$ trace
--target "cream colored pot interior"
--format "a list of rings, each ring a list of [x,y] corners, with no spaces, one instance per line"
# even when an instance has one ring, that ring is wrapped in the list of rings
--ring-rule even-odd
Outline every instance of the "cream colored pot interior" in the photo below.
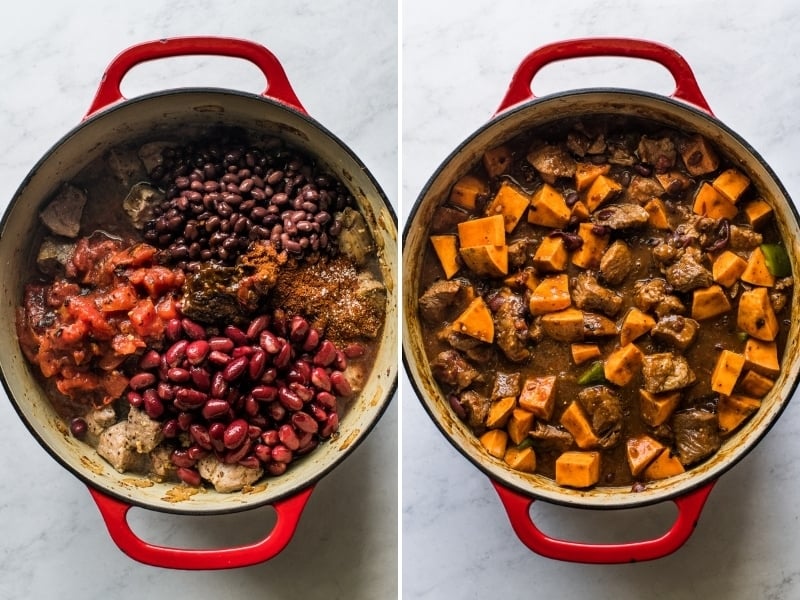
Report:
[[[0,359],[6,390],[24,421],[42,444],[61,462],[89,484],[112,495],[146,507],[173,512],[208,513],[232,511],[254,507],[297,492],[318,480],[356,447],[376,423],[396,389],[397,367],[397,235],[395,218],[380,189],[359,160],[340,142],[312,120],[272,101],[250,95],[218,90],[180,90],[133,99],[89,119],[66,136],[40,161],[25,180],[6,213],[0,238],[0,264],[2,268],[0,299],[0,337],[5,340]],[[24,282],[31,275],[22,268],[28,263],[40,207],[61,184],[120,141],[173,140],[181,144],[213,125],[222,125],[243,128],[255,144],[261,136],[276,135],[317,159],[348,185],[366,219],[376,240],[387,290],[386,323],[373,374],[340,423],[339,435],[293,465],[283,477],[265,479],[246,493],[220,494],[208,489],[190,496],[183,485],[157,483],[132,474],[119,474],[89,447],[71,437],[55,415],[15,342],[15,306],[21,301]]]
[[[455,416],[433,378],[425,356],[422,341],[423,335],[417,315],[417,299],[423,290],[418,288],[418,276],[434,210],[448,196],[450,186],[480,160],[484,150],[500,144],[527,129],[565,117],[609,113],[641,116],[687,131],[696,131],[713,141],[722,151],[749,174],[753,183],[775,210],[783,238],[790,247],[793,277],[799,281],[800,232],[797,214],[788,196],[775,176],[753,149],[718,121],[681,103],[660,97],[626,90],[587,90],[580,92],[548,97],[511,109],[498,117],[467,139],[440,167],[430,180],[418,199],[404,233],[403,264],[403,352],[408,374],[425,408],[451,443],[490,477],[510,487],[551,502],[592,507],[627,507],[648,504],[677,496],[718,477],[756,444],[778,417],[793,393],[800,365],[798,303],[794,301],[787,345],[782,361],[782,371],[776,385],[764,400],[761,409],[734,435],[727,439],[718,453],[702,465],[680,476],[649,484],[644,492],[631,493],[629,487],[599,487],[585,492],[558,487],[550,478],[510,470],[503,462],[488,455],[468,428]]]

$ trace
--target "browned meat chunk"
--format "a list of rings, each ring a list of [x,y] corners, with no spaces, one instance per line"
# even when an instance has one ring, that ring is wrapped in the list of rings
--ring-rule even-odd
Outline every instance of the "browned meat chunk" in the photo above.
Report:
[[[616,335],[617,331],[615,323],[606,317],[595,313],[583,312],[583,334],[585,338],[595,338]]]
[[[579,393],[577,398],[582,407],[591,418],[592,427],[599,440],[598,445],[602,448],[610,448],[616,446],[619,442],[621,437],[623,424],[623,415],[621,402],[616,394],[605,386],[595,386],[583,390]]]
[[[669,137],[654,139],[642,136],[638,146],[637,152],[641,161],[656,168],[656,170],[663,172],[675,166],[677,153],[675,145]]]
[[[629,137],[614,137],[607,140],[607,158],[609,163],[622,166],[632,166],[638,162],[634,152],[635,152],[634,144]]]
[[[581,272],[572,280],[571,293],[572,299],[576,306],[582,310],[591,311],[599,311],[609,316],[615,316],[621,308],[623,303],[623,298],[619,294],[600,285],[595,277],[587,272]]]
[[[708,411],[697,409],[676,412],[672,420],[672,425],[678,457],[681,463],[685,466],[691,465],[709,456],[718,450],[721,445],[717,415]]]
[[[519,395],[521,390],[521,376],[519,372],[505,373],[501,372],[497,372],[495,378],[491,395],[491,400],[496,400],[501,398],[514,396],[515,397]]]
[[[637,282],[634,287],[634,291],[633,302],[636,307],[645,312],[653,311],[660,317],[669,314],[679,314],[684,312],[685,308],[678,298],[670,293],[671,289],[664,279],[654,278]]]
[[[749,251],[754,249],[762,244],[763,240],[762,234],[755,232],[752,228],[744,226],[739,226],[731,224],[729,227],[729,246],[732,251]]]
[[[668,343],[677,349],[683,351],[687,349],[696,339],[699,329],[699,323],[693,319],[677,315],[669,315],[660,319],[656,325],[651,329],[650,334],[654,338]]]
[[[120,472],[125,472],[134,468],[139,464],[141,457],[135,450],[129,442],[128,422],[122,421],[106,429],[101,433],[96,450],[99,455],[111,464],[113,468]]]
[[[429,286],[420,298],[418,303],[421,317],[426,321],[430,323],[440,323],[447,319],[450,310],[456,301],[461,291],[461,284],[456,280],[437,280]]]
[[[635,175],[631,179],[624,196],[628,201],[643,205],[654,198],[662,196],[665,192],[664,188],[656,179],[639,175]]]
[[[622,203],[620,204],[609,204],[597,211],[592,216],[592,221],[597,224],[608,227],[614,230],[619,230],[644,227],[648,223],[649,215],[645,209],[637,204],[629,203]]]
[[[708,287],[713,283],[712,273],[701,263],[702,257],[699,251],[693,248],[687,248],[680,258],[666,269],[665,275],[668,283],[675,289],[682,292],[687,292],[697,288]]]
[[[617,285],[623,282],[631,270],[633,263],[632,254],[627,244],[621,240],[617,240],[608,247],[603,255],[600,264],[600,273],[605,282],[611,285]]]
[[[458,223],[465,221],[469,218],[469,214],[462,210],[447,206],[440,206],[434,211],[431,222],[431,233],[435,234],[451,232],[456,228]]]
[[[42,273],[46,275],[54,276],[63,274],[65,267],[70,260],[75,250],[75,244],[71,242],[64,242],[52,237],[46,237],[40,246],[37,256],[37,266]]]
[[[644,381],[644,387],[648,392],[656,394],[680,389],[690,386],[695,380],[695,375],[684,357],[670,352],[644,355],[642,370]]]
[[[514,241],[508,244],[508,260],[510,268],[520,268],[526,263],[528,256],[528,247],[529,243],[527,239],[523,238]]]
[[[165,198],[164,193],[157,188],[145,182],[133,184],[122,204],[123,209],[128,216],[134,228],[139,229],[144,229],[147,222],[155,218],[155,209]]]
[[[530,351],[524,346],[527,339],[527,325],[525,318],[526,305],[522,297],[512,293],[508,288],[503,288],[497,296],[492,301],[492,306],[499,305],[494,314],[495,342],[510,361],[520,362],[530,357]]]
[[[74,239],[79,234],[81,217],[87,198],[84,191],[66,183],[56,195],[40,213],[40,218],[43,224],[54,234]]]
[[[371,256],[375,256],[375,244],[364,217],[357,211],[347,206],[343,211],[335,214],[334,218],[341,223],[342,227],[337,239],[340,254],[350,258],[357,266],[363,266]]]
[[[150,471],[149,476],[158,481],[164,481],[174,479],[176,475],[176,467],[171,459],[172,449],[163,445],[155,448],[149,455],[150,461]]]
[[[452,348],[466,353],[486,344],[476,338],[453,330],[448,324],[437,333],[437,338],[448,343]]]
[[[474,432],[479,433],[485,429],[485,421],[490,407],[490,403],[489,399],[473,390],[468,390],[460,395],[459,402],[466,412],[466,421],[469,426]]]
[[[142,409],[131,408],[128,417],[128,430],[129,442],[136,452],[143,454],[151,452],[163,439],[163,428],[161,423],[150,418]]]
[[[570,178],[574,176],[576,169],[576,162],[572,157],[567,150],[559,146],[547,145],[543,145],[530,151],[527,156],[527,160],[539,173],[543,180],[552,185],[559,178]]]
[[[247,467],[239,464],[227,464],[221,462],[212,454],[199,460],[197,466],[200,476],[211,483],[217,492],[228,493],[240,490],[258,480],[263,474],[263,469]]]
[[[536,421],[533,428],[529,434],[532,439],[535,446],[544,450],[552,450],[563,451],[569,449],[574,442],[572,435],[568,432],[555,426]]]
[[[472,367],[457,351],[453,350],[442,351],[431,363],[431,366],[434,378],[440,383],[451,387],[457,390],[461,390],[467,387],[479,376],[479,372]]]

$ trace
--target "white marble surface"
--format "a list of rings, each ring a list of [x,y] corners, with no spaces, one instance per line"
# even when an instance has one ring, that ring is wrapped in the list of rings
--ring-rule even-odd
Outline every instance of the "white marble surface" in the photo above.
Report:
[[[5,4],[3,12],[4,33],[0,42],[0,138],[5,146],[0,158],[0,207],[2,211],[33,164],[62,136],[79,123],[93,97],[103,70],[118,52],[136,43],[171,36],[212,34],[251,39],[270,48],[281,61],[300,100],[310,114],[351,147],[373,173],[392,202],[397,205],[397,4],[371,0],[279,2],[200,0],[109,2],[101,0],[66,2],[30,0]],[[4,483],[0,506],[0,599],[101,598],[282,598],[367,599],[397,596],[397,403],[396,398],[367,441],[316,486],[292,542],[280,556],[263,565],[230,571],[206,572],[171,571],[144,566],[126,557],[113,544],[85,487],[37,445],[0,391],[0,472]],[[158,543],[212,546],[241,543],[269,530],[272,510],[266,508],[226,517],[191,518],[157,514],[137,509],[131,512],[132,527],[144,539]],[[127,97],[171,87],[209,85],[255,92],[263,90],[263,77],[248,63],[219,58],[183,58],[141,65],[122,82]]]
[[[800,125],[797,84],[800,79],[800,12],[793,1],[754,3],[737,0],[722,2],[573,0],[568,2],[486,1],[466,0],[457,4],[407,0],[402,3],[402,222],[428,177],[459,143],[488,120],[501,101],[516,66],[527,53],[546,43],[584,36],[627,36],[659,41],[675,48],[688,60],[714,113],[753,145],[771,165],[790,192],[800,196]],[[693,536],[679,552],[655,562],[618,566],[589,566],[558,562],[536,556],[518,541],[487,478],[450,446],[421,407],[403,374],[401,378],[403,469],[402,494],[402,581],[404,597],[419,599],[460,598],[587,598],[620,599],[728,598],[800,599],[800,539],[798,535],[800,484],[800,405],[795,398],[763,443],[717,482]],[[672,504],[626,512],[579,511],[538,503],[533,508],[534,521],[548,533],[576,540],[613,541],[660,534],[673,520]],[[539,95],[568,89],[601,85],[639,88],[663,94],[673,91],[671,77],[659,66],[607,59],[549,66],[534,85]]]

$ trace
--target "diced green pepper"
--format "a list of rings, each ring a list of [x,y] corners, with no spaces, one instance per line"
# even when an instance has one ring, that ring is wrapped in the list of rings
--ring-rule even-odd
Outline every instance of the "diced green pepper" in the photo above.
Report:
[[[533,445],[533,439],[529,437],[527,437],[521,441],[516,447],[517,450],[522,450],[529,447]]]
[[[737,339],[738,339],[743,342],[747,341],[748,337],[749,339],[749,334],[743,331],[737,331],[736,334]]]
[[[788,254],[784,246],[770,243],[771,244],[762,244],[760,248],[764,256],[767,268],[772,275],[776,277],[787,277],[791,275],[791,266]]]
[[[605,381],[604,370],[604,365],[602,361],[596,361],[589,366],[578,378],[577,383],[581,385],[590,385],[602,383]]]

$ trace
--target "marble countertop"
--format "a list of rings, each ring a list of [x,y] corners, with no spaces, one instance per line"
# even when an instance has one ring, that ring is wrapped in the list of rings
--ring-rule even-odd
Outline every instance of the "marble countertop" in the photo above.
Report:
[[[397,5],[367,0],[325,2],[224,2],[219,0],[110,2],[86,0],[68,3],[34,0],[8,4],[4,9],[4,33],[0,48],[0,136],[6,148],[0,157],[0,211],[4,209],[30,168],[65,134],[78,124],[91,103],[104,69],[118,52],[137,43],[166,37],[208,34],[250,39],[269,48],[281,62],[299,98],[310,115],[347,144],[369,168],[393,204],[398,207]],[[272,598],[367,599],[396,597],[398,543],[397,464],[398,403],[396,397],[367,440],[315,487],[294,537],[284,552],[273,560],[257,566],[227,571],[201,572],[174,571],[148,567],[131,560],[114,545],[85,486],[53,460],[30,435],[4,394],[0,391],[0,447],[3,494],[0,503],[0,599],[97,598]],[[236,545],[252,540],[253,531],[270,531],[272,510],[264,508],[228,516],[181,517],[133,509],[128,517],[136,534],[147,541],[191,547]],[[214,86],[260,93],[264,86],[263,78],[251,64],[230,59],[202,57],[158,61],[136,67],[122,82],[126,98],[171,87]]]
[[[718,118],[751,143],[777,174],[791,194],[800,195],[800,121],[798,105],[800,11],[789,1],[754,4],[738,0],[723,2],[574,0],[570,2],[481,1],[467,0],[455,4],[407,0],[402,3],[402,224],[427,179],[457,145],[490,119],[502,99],[516,67],[527,53],[548,42],[587,36],[625,36],[658,41],[676,49],[687,59],[707,100]],[[691,539],[675,554],[657,561],[621,566],[593,566],[554,561],[532,553],[518,540],[488,479],[445,440],[423,409],[403,373],[401,377],[402,417],[402,581],[404,597],[419,599],[460,598],[601,598],[605,599],[748,598],[800,599],[800,539],[796,533],[800,517],[799,404],[791,403],[765,439],[715,485]],[[579,541],[618,541],[658,536],[669,527],[676,513],[672,503],[626,511],[596,512],[537,503],[532,510],[534,522],[548,534]],[[570,89],[599,86],[626,87],[670,95],[675,86],[665,69],[647,62],[604,58],[560,63],[545,68],[533,82],[538,96]]]

